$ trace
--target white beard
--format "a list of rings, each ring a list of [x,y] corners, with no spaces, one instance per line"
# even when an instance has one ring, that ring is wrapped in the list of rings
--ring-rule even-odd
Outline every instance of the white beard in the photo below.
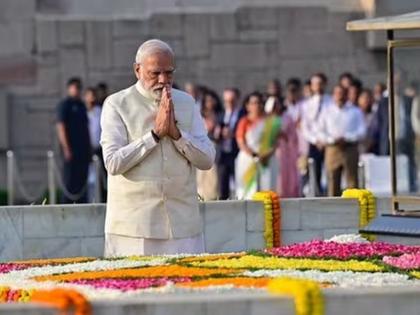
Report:
[[[139,82],[142,87],[150,96],[152,98],[157,102],[160,101],[160,100],[162,96],[162,89],[157,90],[149,89],[146,88],[143,83],[142,80],[139,80]]]

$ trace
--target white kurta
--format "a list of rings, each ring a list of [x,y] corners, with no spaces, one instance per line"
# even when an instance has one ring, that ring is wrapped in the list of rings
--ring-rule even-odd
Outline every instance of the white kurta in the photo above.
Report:
[[[195,169],[209,169],[214,162],[215,148],[208,138],[199,110],[190,96],[183,92],[173,89],[173,98],[176,117],[182,136],[177,142],[166,137],[156,144],[150,131],[153,127],[158,105],[139,84],[135,86],[110,96],[105,102],[101,120],[102,130],[101,142],[103,149],[105,165],[108,171],[108,199],[105,230],[105,256],[141,255],[183,252],[203,252],[202,239],[202,224],[199,213],[195,177]]]
[[[162,239],[149,239],[124,236],[113,234],[106,234],[105,239],[105,257],[114,257],[136,255],[140,256],[143,255],[167,255],[184,253],[195,254],[203,253],[205,251],[203,234],[201,232],[199,235],[190,238],[174,239],[160,240]]]

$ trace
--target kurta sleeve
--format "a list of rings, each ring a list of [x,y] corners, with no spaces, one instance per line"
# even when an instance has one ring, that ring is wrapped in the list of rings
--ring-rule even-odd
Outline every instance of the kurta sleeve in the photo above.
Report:
[[[151,131],[147,133],[140,138],[129,143],[125,124],[114,105],[108,99],[104,105],[101,118],[101,128],[102,130],[100,142],[103,150],[104,164],[109,174],[114,175],[119,175],[128,171],[143,160],[157,145],[157,144],[152,135]]]
[[[177,140],[173,140],[173,142],[178,151],[195,167],[202,170],[207,170],[211,168],[214,162],[216,153],[214,144],[212,143],[207,134],[203,119],[201,116],[199,108],[196,104],[192,103],[194,107],[192,126],[190,133],[180,129],[181,137]]]

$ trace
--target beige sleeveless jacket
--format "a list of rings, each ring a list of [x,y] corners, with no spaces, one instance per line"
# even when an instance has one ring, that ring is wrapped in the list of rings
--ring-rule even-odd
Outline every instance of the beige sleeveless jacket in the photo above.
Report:
[[[162,239],[190,237],[196,235],[202,231],[202,222],[199,214],[196,181],[196,171],[186,158],[180,154],[170,139],[165,137],[141,162],[122,175],[108,176],[108,196],[105,229],[107,233],[146,238]],[[140,94],[134,85],[110,96],[107,100],[118,112],[126,128],[129,143],[140,138],[152,129],[157,111],[157,106],[149,99]],[[172,95],[178,127],[187,132],[191,132],[194,104],[186,93],[173,89]]]

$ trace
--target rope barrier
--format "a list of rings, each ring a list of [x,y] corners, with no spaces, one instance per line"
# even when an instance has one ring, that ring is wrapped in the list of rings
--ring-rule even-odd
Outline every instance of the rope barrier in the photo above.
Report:
[[[15,185],[20,196],[28,203],[33,203],[40,200],[44,196],[46,192],[52,189],[49,185],[41,185],[39,189],[34,193],[30,193],[22,180],[22,175],[18,167],[17,168],[16,158],[12,150],[7,152],[8,166],[8,189],[10,194],[9,205],[14,204],[15,195],[14,192],[14,187]],[[51,181],[57,181],[58,187],[67,198],[73,201],[79,200],[88,190],[88,180],[79,192],[73,193],[68,190],[65,184],[59,167],[52,151],[47,151],[48,160],[52,162],[49,169],[47,178]],[[99,180],[106,186],[106,176],[100,169],[99,179],[96,180],[95,185],[97,185]],[[51,199],[52,194],[57,193],[54,191],[49,191],[49,198]],[[54,202],[56,200],[50,200],[50,202]],[[55,190],[55,185],[53,185],[53,189]],[[51,172],[53,173],[50,177]]]
[[[60,169],[54,157],[53,160],[53,168],[55,173],[55,177],[60,188],[65,196],[69,199],[73,201],[77,201],[78,200],[87,192],[88,187],[88,183],[87,180],[85,184],[82,188],[78,193],[73,193],[69,192],[65,186],[65,184],[63,178],[62,178]]]
[[[20,172],[16,164],[17,163],[13,163],[13,169],[16,175],[15,177],[14,175],[14,183],[15,183],[20,194],[25,200],[26,202],[31,203],[35,202],[41,199],[44,195],[47,189],[45,186],[41,186],[41,189],[39,189],[33,194],[29,193],[22,181]]]

